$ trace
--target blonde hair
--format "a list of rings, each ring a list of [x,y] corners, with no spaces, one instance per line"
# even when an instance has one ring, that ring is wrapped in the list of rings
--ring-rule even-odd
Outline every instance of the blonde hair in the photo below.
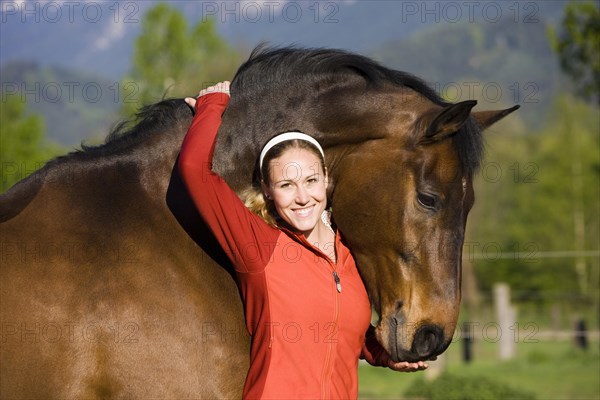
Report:
[[[252,186],[242,191],[241,196],[244,201],[245,206],[271,226],[278,227],[275,217],[276,213],[272,201],[266,199],[261,189],[254,186]]]

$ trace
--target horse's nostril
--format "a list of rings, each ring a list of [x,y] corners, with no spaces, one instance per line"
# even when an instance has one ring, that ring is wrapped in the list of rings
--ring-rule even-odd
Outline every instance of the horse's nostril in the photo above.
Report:
[[[412,351],[422,358],[427,358],[435,354],[442,345],[444,341],[443,329],[435,325],[426,325],[420,328],[419,328],[415,335],[413,340]]]

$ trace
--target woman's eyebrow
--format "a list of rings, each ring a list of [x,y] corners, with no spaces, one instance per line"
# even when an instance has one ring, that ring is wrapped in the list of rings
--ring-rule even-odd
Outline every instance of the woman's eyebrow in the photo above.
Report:
[[[272,183],[276,184],[284,182],[288,182],[293,183],[293,180],[291,179],[282,179],[280,180],[275,181]]]

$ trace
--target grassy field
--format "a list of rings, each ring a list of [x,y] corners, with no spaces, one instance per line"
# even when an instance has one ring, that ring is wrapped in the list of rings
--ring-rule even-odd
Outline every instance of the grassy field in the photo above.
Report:
[[[461,360],[461,343],[457,342],[452,344],[445,354],[445,370],[455,376],[488,378],[511,387],[533,393],[540,400],[600,400],[600,347],[597,340],[592,341],[586,352],[575,348],[573,341],[525,341],[517,343],[517,356],[509,361],[498,361],[496,355],[497,347],[495,343],[480,341],[475,343],[472,363],[466,364]],[[403,395],[412,384],[427,377],[426,372],[408,373],[400,373],[381,368],[375,368],[362,363],[359,368],[359,399],[406,399]]]

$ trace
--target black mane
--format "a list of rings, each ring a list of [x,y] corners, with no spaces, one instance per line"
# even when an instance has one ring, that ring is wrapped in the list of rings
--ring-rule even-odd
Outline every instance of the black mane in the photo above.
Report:
[[[117,124],[110,132],[107,136],[104,143],[99,145],[90,146],[82,144],[82,150],[75,150],[75,154],[80,154],[90,156],[105,156],[126,151],[139,143],[147,140],[158,132],[165,132],[171,130],[175,126],[191,118],[191,111],[188,105],[181,99],[166,99],[154,104],[146,105],[142,107],[132,120],[124,121]]]
[[[417,92],[422,94],[436,104],[445,104],[437,94],[423,80],[408,73],[387,68],[367,57],[343,50],[322,48],[270,47],[260,44],[251,53],[248,60],[240,66],[232,82],[236,90],[243,92],[265,82],[287,82],[299,80],[310,74],[334,74],[343,73],[360,75],[371,85],[376,87],[385,82],[389,82],[412,89]]]
[[[239,93],[243,95],[270,82],[296,82],[303,79],[312,74],[357,74],[363,77],[369,86],[376,87],[386,82],[411,89],[424,96],[435,104],[442,106],[449,105],[430,87],[421,79],[409,73],[390,69],[381,65],[368,57],[342,50],[319,48],[303,48],[289,47],[277,48],[260,45],[251,52],[248,60],[240,66],[232,83],[232,90],[234,94]],[[464,169],[472,175],[479,167],[484,154],[484,143],[481,130],[471,117],[459,132],[452,139]]]
[[[290,47],[276,48],[260,45],[252,51],[247,61],[240,66],[232,82],[232,94],[245,94],[267,82],[297,82],[312,74],[357,74],[363,77],[369,85],[375,88],[386,82],[409,88],[421,94],[434,103],[443,106],[448,104],[420,78],[408,73],[387,68],[367,57],[342,50],[318,48],[302,48]],[[135,124],[130,121],[121,122],[109,133],[104,144],[93,146],[81,145],[82,149],[68,154],[81,159],[100,157],[121,153],[152,137],[155,133],[168,131],[183,121],[188,122],[191,115],[189,107],[180,99],[167,99],[154,104],[144,106],[136,115]],[[469,121],[453,139],[463,166],[469,171],[475,171],[480,165],[484,148],[482,136],[478,127],[473,121]]]

